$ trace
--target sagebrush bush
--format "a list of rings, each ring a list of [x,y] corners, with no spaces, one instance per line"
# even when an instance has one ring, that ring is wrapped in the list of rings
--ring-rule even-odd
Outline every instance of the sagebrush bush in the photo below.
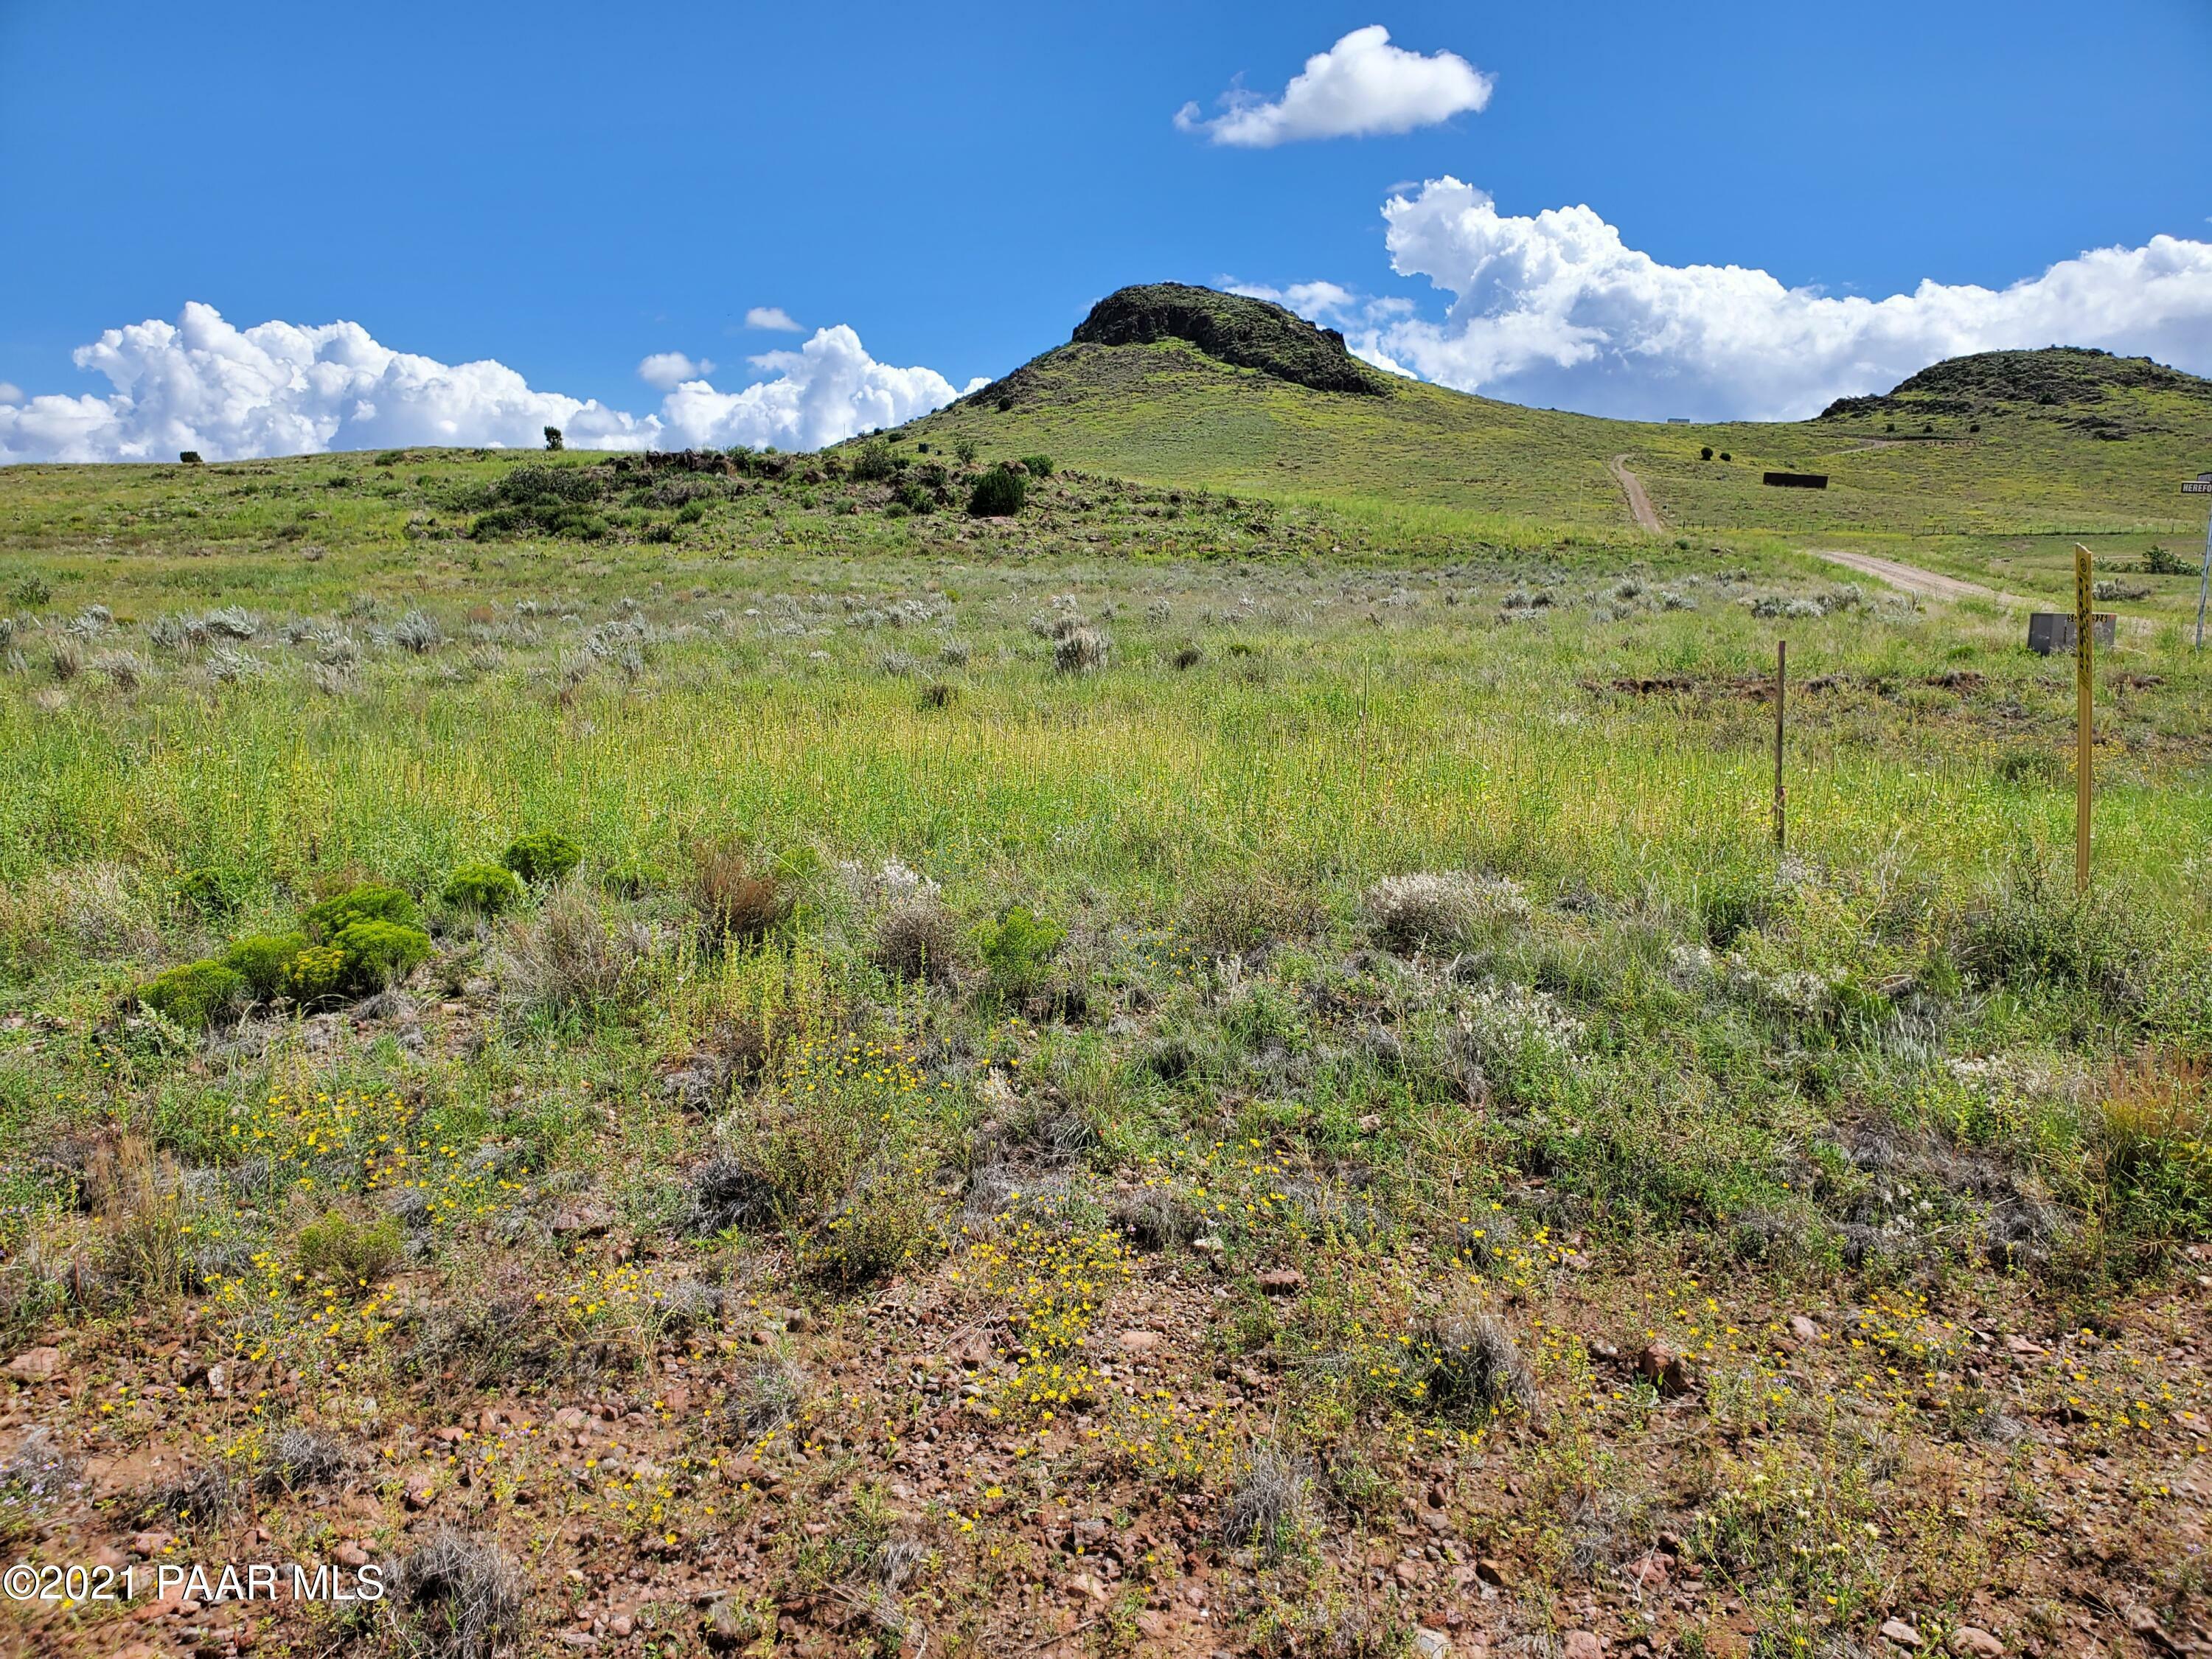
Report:
[[[522,880],[514,871],[501,864],[479,860],[460,864],[450,875],[441,895],[447,904],[489,915],[501,914],[520,900],[523,893]]]
[[[1362,912],[1380,941],[1392,951],[1404,951],[1463,943],[1490,925],[1527,921],[1533,909],[1517,885],[1508,879],[1486,878],[1458,872],[1419,872],[1382,878],[1362,896]]]
[[[1088,672],[1104,667],[1112,649],[1112,637],[1103,630],[1087,626],[1077,626],[1060,636],[1055,642],[1054,656],[1054,671],[1065,674]]]
[[[292,993],[294,965],[309,942],[303,932],[292,933],[251,935],[238,939],[227,948],[221,961],[244,980],[254,1000],[266,1002]]]
[[[374,883],[361,884],[313,906],[303,914],[302,925],[311,941],[320,945],[334,942],[337,935],[353,924],[366,921],[379,921],[411,928],[420,921],[420,910],[411,896],[395,887]]]
[[[141,1003],[179,1025],[190,1030],[202,1029],[244,1006],[250,996],[247,982],[240,974],[215,959],[204,959],[167,969],[145,983],[137,993]]]
[[[535,831],[519,836],[501,854],[501,863],[524,881],[535,884],[550,884],[564,880],[581,861],[581,849],[572,838],[555,831]]]

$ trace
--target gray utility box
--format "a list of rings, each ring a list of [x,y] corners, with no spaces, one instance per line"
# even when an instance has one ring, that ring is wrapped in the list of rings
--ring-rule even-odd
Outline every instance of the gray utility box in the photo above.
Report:
[[[2070,613],[2033,613],[2029,618],[2028,648],[2038,654],[2072,653],[2076,645],[2076,618]],[[2094,612],[2094,644],[2100,648],[2111,648],[2116,638],[2117,613]]]

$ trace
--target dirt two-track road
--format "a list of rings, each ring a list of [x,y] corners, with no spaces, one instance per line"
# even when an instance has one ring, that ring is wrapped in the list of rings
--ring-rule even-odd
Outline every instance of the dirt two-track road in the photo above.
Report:
[[[2009,608],[2039,609],[2038,602],[1971,581],[1942,574],[1869,554],[1832,549],[1806,549],[1812,556],[1852,569],[1921,598],[1942,600],[1986,599]],[[1624,453],[1610,459],[1607,467],[1621,487],[1636,524],[1649,533],[1665,534],[1665,526],[1641,483],[1626,465],[1627,458]]]
[[[1807,549],[1813,556],[1847,567],[1923,598],[1952,600],[1968,599],[1987,599],[2008,607],[2038,609],[2038,602],[1964,580],[1950,577],[1875,556],[1839,550]]]
[[[1641,529],[1654,534],[1664,533],[1665,526],[1640,482],[1626,466],[1626,454],[1615,455],[1608,463],[1608,468],[1623,489],[1635,522]]]

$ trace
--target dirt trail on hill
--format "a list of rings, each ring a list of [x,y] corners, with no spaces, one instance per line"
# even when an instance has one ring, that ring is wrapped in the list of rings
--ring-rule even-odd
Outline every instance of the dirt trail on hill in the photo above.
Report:
[[[1852,568],[1920,597],[1942,599],[1985,599],[2007,606],[2036,610],[2038,602],[1966,580],[1950,577],[1872,555],[1832,549],[1806,549],[1814,556]]]
[[[1640,482],[1626,466],[1626,453],[1613,457],[1607,464],[1609,470],[1623,489],[1634,520],[1639,527],[1650,533],[1665,533],[1665,526],[1650,501]]]

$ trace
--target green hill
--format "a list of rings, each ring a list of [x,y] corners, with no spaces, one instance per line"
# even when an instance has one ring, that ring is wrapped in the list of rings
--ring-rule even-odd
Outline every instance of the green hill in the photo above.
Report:
[[[1842,400],[1811,421],[1677,426],[1616,421],[1523,407],[1377,374],[1349,355],[1341,339],[1270,303],[1176,284],[1126,289],[1102,301],[1070,341],[908,429],[923,441],[973,441],[987,453],[1048,453],[1064,463],[1154,482],[1279,497],[1363,498],[1562,522],[1626,523],[1628,507],[1607,463],[1623,456],[1669,526],[1686,532],[1771,531],[1793,538],[2183,535],[2191,525],[2176,484],[2212,461],[2212,383],[2152,362],[2063,348],[1979,355],[1933,366],[1882,397]],[[1772,489],[1760,482],[1767,470],[1823,472],[1831,481],[1824,491]]]

